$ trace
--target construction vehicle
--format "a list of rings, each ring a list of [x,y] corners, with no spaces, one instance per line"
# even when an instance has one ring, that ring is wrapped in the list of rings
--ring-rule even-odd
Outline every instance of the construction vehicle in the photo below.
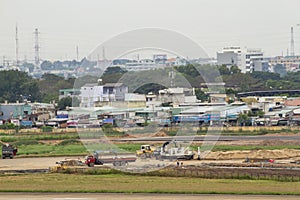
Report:
[[[62,167],[75,166],[84,166],[84,163],[79,159],[67,159],[60,161],[56,162],[56,164]]]
[[[85,166],[84,162],[83,162],[79,159],[67,159],[63,160],[56,162],[56,166],[52,167],[49,167],[49,171],[52,172],[58,172],[69,169],[71,167],[78,167]]]
[[[17,151],[18,151],[17,147],[12,146],[14,145],[8,144],[2,144],[2,159],[8,158],[12,159],[15,155],[16,156]]]
[[[189,147],[187,147],[183,144],[185,143],[181,143],[174,141],[170,141],[172,142],[167,141],[159,148],[154,152],[156,159],[161,160],[167,159],[170,160],[190,160],[194,158],[194,152],[189,149]]]
[[[143,159],[146,158],[155,158],[158,160],[166,160],[164,159],[171,160],[189,160],[193,159],[194,155],[193,151],[189,150],[189,147],[185,147],[182,142],[180,145],[179,142],[173,141],[170,142],[168,141],[161,146],[154,147],[149,145],[141,145],[141,149],[136,152],[137,157],[139,157]]]
[[[92,155],[86,156],[85,160],[85,164],[89,166],[89,167],[93,167],[95,165],[101,165],[111,163],[114,165],[112,166],[124,166],[131,162],[135,162],[137,158],[135,157],[120,157],[116,155],[112,156],[100,156],[98,152],[94,152],[94,154]]]
[[[154,151],[156,151],[156,148],[152,146],[147,144],[148,145],[141,145],[141,146],[140,150],[137,150],[136,152],[136,156],[143,159],[148,158],[152,158],[154,155]]]

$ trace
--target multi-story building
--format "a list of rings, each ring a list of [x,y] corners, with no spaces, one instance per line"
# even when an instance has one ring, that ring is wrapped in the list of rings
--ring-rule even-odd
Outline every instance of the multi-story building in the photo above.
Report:
[[[271,65],[270,65],[268,60],[256,60],[258,61],[254,61],[253,64],[253,71],[257,71],[270,72],[271,70]]]
[[[162,65],[166,64],[167,60],[167,54],[156,54],[154,55],[153,56],[153,60],[155,64],[164,64]]]
[[[217,53],[217,64],[220,65],[225,65],[229,67],[232,66],[238,66],[242,73],[251,72],[254,70],[254,62],[257,61],[262,61],[263,59],[263,52],[259,49],[250,49],[246,48],[242,49],[241,47],[224,47],[222,51]]]
[[[124,101],[125,97],[125,94],[128,93],[128,87],[126,86],[122,83],[107,83],[104,85],[99,85],[96,83],[89,83],[80,88],[81,95],[80,93],[81,105],[81,107],[93,107],[95,106],[95,102],[101,102],[120,101]]]
[[[276,67],[281,66],[281,68],[287,71],[298,71],[300,67],[300,56],[277,56],[273,58],[270,58],[269,60],[274,72],[276,72]]]
[[[80,96],[81,98],[81,102],[80,106],[83,107],[94,107],[94,103],[98,101],[102,101],[103,95],[103,86],[101,86],[96,83],[88,83],[81,87],[80,92],[81,92]]]
[[[18,103],[20,102],[13,103],[9,103],[5,102],[5,103],[0,104],[0,120],[18,119],[21,120],[28,115],[31,114],[32,110],[30,105],[26,103]]]
[[[73,88],[71,89],[60,89],[59,92],[59,100],[63,98],[69,97],[74,98],[72,97],[76,97],[78,98],[80,94],[80,89],[77,89]]]
[[[179,104],[186,103],[193,103],[197,102],[197,98],[196,98],[194,89],[188,88],[166,88],[168,89],[159,90],[158,100],[163,104],[170,103],[175,107],[179,106]]]
[[[105,83],[107,84],[103,85],[103,101],[124,101],[125,97],[125,94],[128,93],[128,87],[126,86],[122,83]]]

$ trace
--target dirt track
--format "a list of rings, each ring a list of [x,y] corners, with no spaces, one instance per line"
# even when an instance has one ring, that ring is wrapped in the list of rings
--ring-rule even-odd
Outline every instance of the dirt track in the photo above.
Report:
[[[3,170],[17,170],[36,169],[47,169],[52,166],[55,166],[57,161],[63,160],[67,158],[70,159],[76,159],[79,157],[40,157],[36,158],[23,158],[5,159],[1,159],[0,162],[0,171]],[[80,157],[81,160],[85,159],[82,157]]]

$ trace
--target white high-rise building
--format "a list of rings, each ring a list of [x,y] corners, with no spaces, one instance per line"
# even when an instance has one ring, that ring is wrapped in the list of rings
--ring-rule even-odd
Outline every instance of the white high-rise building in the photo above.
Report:
[[[251,72],[253,71],[254,67],[254,62],[263,60],[263,52],[259,49],[252,49],[237,47],[224,47],[222,51],[217,53],[217,64],[220,65],[225,65],[229,67],[234,65],[238,66],[242,73]]]
[[[80,98],[81,102],[80,106],[83,107],[94,107],[96,102],[103,102],[120,101],[124,101],[125,97],[125,94],[128,93],[128,87],[126,86],[122,83],[107,83],[104,85],[98,85],[98,83],[88,83],[81,87],[80,92]]]
[[[94,107],[94,103],[97,101],[102,101],[103,95],[103,86],[100,86],[96,83],[88,83],[81,87],[80,91],[81,93],[80,98],[81,96],[81,107]]]

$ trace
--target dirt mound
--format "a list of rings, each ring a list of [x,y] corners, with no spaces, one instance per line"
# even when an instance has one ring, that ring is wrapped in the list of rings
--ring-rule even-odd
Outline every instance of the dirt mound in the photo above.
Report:
[[[133,135],[131,134],[127,134],[127,133],[123,135],[122,136],[122,137],[127,138],[137,138]]]
[[[165,132],[166,131],[161,130],[152,135],[152,137],[165,137],[169,135]]]
[[[283,149],[281,150],[261,150],[241,151],[237,151],[217,152],[213,152],[207,153],[209,154],[205,156],[205,159],[220,160],[240,159],[250,158],[265,159],[285,159],[289,158],[298,157],[300,156],[300,150],[288,149]]]

